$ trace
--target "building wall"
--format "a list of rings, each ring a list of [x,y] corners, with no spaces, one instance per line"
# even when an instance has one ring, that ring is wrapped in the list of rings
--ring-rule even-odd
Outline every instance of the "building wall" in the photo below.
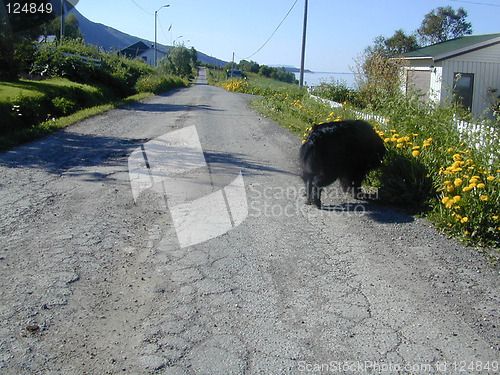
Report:
[[[476,116],[485,116],[492,118],[491,113],[488,109],[493,97],[498,97],[500,94],[500,44],[498,44],[465,54],[456,56],[442,61],[435,62],[431,59],[413,59],[409,60],[409,66],[405,69],[412,70],[426,70],[431,72],[430,77],[430,90],[427,95],[430,99],[438,101],[444,100],[450,96],[452,92],[456,73],[470,73],[474,74],[474,81],[472,107],[472,113]]]
[[[149,65],[154,66],[153,62],[154,60],[154,48],[150,48],[142,53],[139,57],[143,58]],[[161,51],[157,51],[157,55],[158,63],[163,57],[167,56],[165,55],[167,54]]]
[[[411,88],[419,90],[424,94],[424,99],[429,99],[438,103],[441,99],[442,83],[442,67],[431,64],[429,60],[426,67],[420,60],[420,66],[414,66],[412,61],[412,65],[405,68],[405,75],[406,79],[404,91],[406,92]],[[424,77],[430,81],[425,83],[421,81]]]
[[[497,97],[500,95],[500,57],[497,63],[491,62],[484,62],[472,61],[468,58],[464,59],[457,57],[443,62],[443,80],[442,97],[445,98],[449,96],[452,90],[456,73],[470,73],[474,74],[474,83],[473,92],[472,111],[474,115],[479,116],[487,114],[488,108],[492,100],[492,96]]]

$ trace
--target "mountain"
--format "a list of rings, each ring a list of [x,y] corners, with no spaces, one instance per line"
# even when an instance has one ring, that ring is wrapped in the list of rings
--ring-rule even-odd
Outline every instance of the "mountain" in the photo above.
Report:
[[[153,46],[154,42],[127,34],[111,27],[98,23],[93,22],[89,20],[74,8],[68,13],[74,13],[78,19],[79,27],[84,37],[86,43],[101,47],[108,51],[114,51],[121,50],[137,42],[141,41],[148,45]],[[221,66],[225,66],[228,62],[209,56],[199,51],[198,52],[198,59],[203,63],[209,63]],[[169,46],[158,44],[158,49],[164,51],[168,51]]]

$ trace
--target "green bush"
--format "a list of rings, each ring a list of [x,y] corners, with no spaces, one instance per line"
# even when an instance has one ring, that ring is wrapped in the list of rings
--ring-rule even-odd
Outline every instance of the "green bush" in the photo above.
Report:
[[[187,86],[187,82],[179,77],[166,75],[151,74],[140,78],[137,82],[135,87],[137,92],[151,92],[157,94],[168,91],[174,88]]]
[[[74,112],[78,109],[78,105],[73,101],[69,99],[62,97],[57,97],[52,99],[52,104],[54,108],[54,114],[57,115],[65,115],[63,116],[70,114]]]
[[[352,105],[357,106],[359,101],[357,93],[354,89],[348,87],[345,81],[332,79],[331,83],[323,82],[313,88],[312,94],[316,95],[322,98],[340,103],[348,102]]]
[[[101,52],[94,46],[88,46],[81,40],[69,40],[59,45],[46,45],[40,46],[32,57],[30,73],[50,77],[64,77],[76,82],[102,85],[108,87],[119,99],[135,93],[135,85],[140,77],[154,72],[153,68],[142,61],[129,59],[122,56]]]
[[[389,148],[380,169],[371,172],[368,178],[369,182],[378,188],[378,197],[380,201],[385,204],[401,208],[410,213],[422,213],[428,211],[431,207],[430,202],[436,195],[436,191],[431,176],[427,167],[419,159],[408,152],[402,152],[393,148]]]

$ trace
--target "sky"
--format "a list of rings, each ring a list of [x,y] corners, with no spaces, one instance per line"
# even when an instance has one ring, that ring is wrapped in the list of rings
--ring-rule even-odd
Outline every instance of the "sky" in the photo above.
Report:
[[[231,61],[234,52],[236,62],[245,59],[256,61],[260,64],[300,66],[301,46],[305,0],[105,0],[80,0],[75,8],[89,20],[107,25],[129,34],[154,41],[154,13],[158,10],[158,43],[169,45],[173,43],[181,44],[226,61]],[[443,1],[437,0],[341,0],[309,0],[308,10],[305,67],[315,72],[350,72],[356,61],[367,46],[371,45],[377,36],[391,37],[398,28],[410,35],[419,27],[425,15],[437,7],[450,5],[455,9],[462,7],[468,11],[467,21],[472,23],[474,34],[500,33],[500,0]],[[260,49],[292,7],[296,3],[280,27],[266,45]]]

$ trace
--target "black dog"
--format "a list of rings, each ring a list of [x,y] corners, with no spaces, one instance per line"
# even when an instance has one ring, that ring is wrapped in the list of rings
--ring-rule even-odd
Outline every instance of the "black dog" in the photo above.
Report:
[[[306,185],[307,199],[306,203],[321,207],[321,189],[339,179],[343,190],[354,194],[359,197],[361,182],[369,171],[380,166],[386,151],[382,140],[374,130],[371,125],[364,121],[358,120],[348,120],[314,125],[307,138],[300,149],[300,158],[303,169],[303,178]]]

